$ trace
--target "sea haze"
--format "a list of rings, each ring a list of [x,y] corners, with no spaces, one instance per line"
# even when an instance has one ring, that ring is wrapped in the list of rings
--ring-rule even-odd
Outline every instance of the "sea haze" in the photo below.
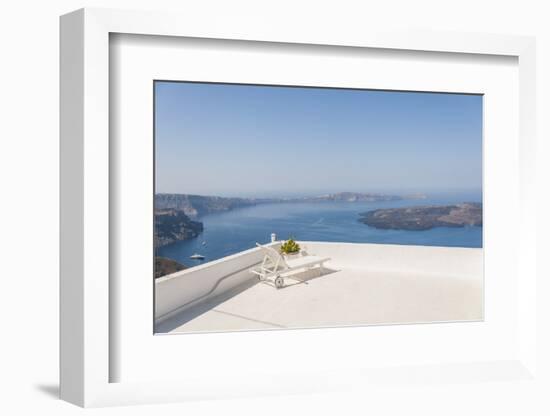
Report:
[[[284,203],[262,204],[204,216],[198,219],[204,226],[204,231],[196,238],[177,242],[157,249],[157,255],[173,259],[188,266],[193,266],[224,257],[254,247],[256,242],[263,243],[269,242],[271,233],[276,233],[279,239],[294,238],[298,240],[310,241],[395,244],[482,248],[482,227],[470,226],[460,228],[438,227],[423,231],[393,230],[377,229],[359,222],[359,214],[373,209],[425,205],[444,205],[465,202],[481,202],[481,192],[461,192],[449,194],[430,194],[426,199],[371,202],[340,202]],[[189,257],[196,253],[206,256],[204,260],[194,260]]]

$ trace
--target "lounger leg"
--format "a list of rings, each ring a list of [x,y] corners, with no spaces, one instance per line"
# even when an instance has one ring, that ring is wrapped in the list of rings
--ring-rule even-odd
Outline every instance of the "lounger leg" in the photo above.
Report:
[[[274,284],[277,289],[284,287],[284,281],[283,277],[279,276],[277,276],[274,281]]]

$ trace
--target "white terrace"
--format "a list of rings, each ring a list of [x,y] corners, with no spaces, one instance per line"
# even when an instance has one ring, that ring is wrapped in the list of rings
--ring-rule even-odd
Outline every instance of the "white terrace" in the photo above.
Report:
[[[483,249],[347,243],[298,242],[309,254],[331,258],[324,266],[324,272],[320,277],[317,270],[304,271],[294,276],[300,280],[286,279],[286,286],[280,290],[259,281],[249,269],[262,261],[263,255],[258,247],[202,265],[157,279],[155,294],[156,332],[234,331],[242,330],[358,325],[479,320],[483,319]],[[280,243],[271,243],[274,248]]]

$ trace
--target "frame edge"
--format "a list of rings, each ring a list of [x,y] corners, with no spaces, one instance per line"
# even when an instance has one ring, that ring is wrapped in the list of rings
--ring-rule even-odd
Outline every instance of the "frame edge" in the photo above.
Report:
[[[188,26],[177,17],[166,13],[155,13],[150,24],[150,12],[86,8],[62,16],[60,20],[60,294],[60,398],[82,407],[189,400],[188,396],[177,389],[166,391],[160,388],[136,398],[136,391],[145,391],[138,386],[126,386],[109,383],[108,375],[109,353],[104,341],[108,333],[108,275],[103,275],[104,265],[105,241],[99,236],[108,222],[95,227],[91,216],[104,220],[105,212],[94,212],[93,196],[106,190],[90,189],[89,177],[92,172],[108,180],[109,175],[104,163],[109,154],[102,154],[109,136],[103,137],[108,114],[108,74],[108,33],[128,33],[170,36],[187,36],[238,39],[247,38],[240,32],[236,33],[225,27],[211,31],[200,28],[193,22]],[[433,33],[408,34],[413,46],[404,48],[443,52],[502,54],[516,56],[531,69],[535,59],[524,59],[527,48],[534,43],[534,37],[478,34],[449,33],[434,40]],[[382,34],[379,39],[370,33],[362,41],[352,40],[349,34],[335,36],[337,40],[328,44],[379,48],[402,49],[402,33]],[[296,38],[296,33],[274,36],[271,29],[244,28],[255,34],[251,40],[314,44],[324,44],[327,38],[317,32],[305,37]],[[526,344],[518,361],[525,365],[525,355],[536,345],[536,337]],[[531,159],[531,153],[524,154],[527,160]],[[93,86],[100,86],[100,91],[94,91]],[[102,264],[94,266],[94,260]],[[533,235],[524,235],[528,240]],[[529,367],[537,365],[531,361]],[[95,314],[102,307],[101,313]]]
[[[60,278],[60,348],[59,355],[60,398],[69,402],[80,406],[84,406],[84,300],[85,296],[84,285],[84,200],[83,196],[84,162],[84,13],[82,9],[65,15],[60,18],[60,145],[59,151],[60,163]]]

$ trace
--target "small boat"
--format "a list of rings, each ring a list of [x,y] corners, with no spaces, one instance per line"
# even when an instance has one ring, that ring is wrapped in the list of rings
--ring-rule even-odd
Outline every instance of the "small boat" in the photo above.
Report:
[[[205,258],[205,256],[195,253],[196,254],[191,255],[190,257],[191,259],[204,260]]]
[[[202,245],[205,246],[206,244],[205,240],[204,242],[203,240]]]

